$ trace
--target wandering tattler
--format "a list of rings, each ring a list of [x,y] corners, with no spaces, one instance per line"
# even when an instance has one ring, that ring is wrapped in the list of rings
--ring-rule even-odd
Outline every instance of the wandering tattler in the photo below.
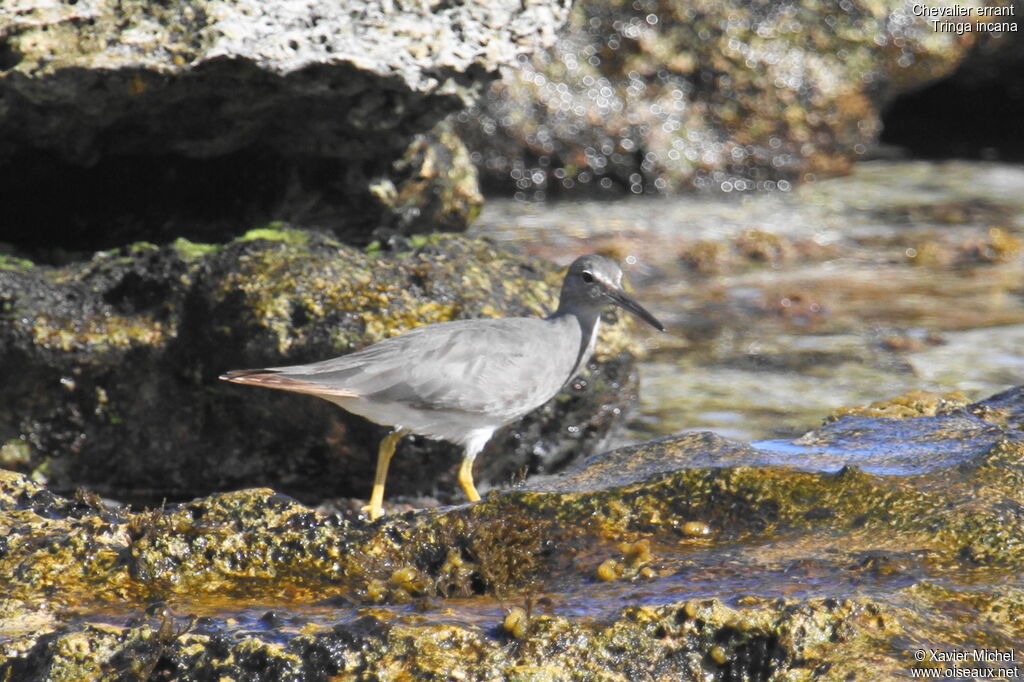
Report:
[[[465,448],[457,479],[470,502],[480,500],[472,476],[473,461],[495,430],[523,416],[550,400],[585,366],[594,351],[602,307],[611,303],[631,312],[663,332],[664,326],[621,288],[622,272],[615,262],[599,255],[585,255],[572,262],[562,284],[558,310],[547,318],[511,318],[463,320],[426,325],[344,356],[305,365],[231,371],[219,378],[229,381],[315,395],[376,423],[395,427],[379,446],[377,468],[369,505],[365,508],[372,520],[381,517],[386,472],[398,442],[407,432],[449,441]]]

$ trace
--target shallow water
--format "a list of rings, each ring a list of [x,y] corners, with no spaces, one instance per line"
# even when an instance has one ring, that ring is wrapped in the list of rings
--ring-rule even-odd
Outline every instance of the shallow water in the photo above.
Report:
[[[61,617],[66,622],[103,623],[118,627],[143,623],[172,632],[206,634],[227,633],[234,639],[254,638],[282,644],[301,634],[310,634],[352,624],[364,618],[409,625],[450,625],[472,628],[493,637],[506,637],[501,625],[510,608],[523,608],[533,615],[547,615],[599,623],[613,619],[626,606],[663,606],[694,599],[718,599],[729,606],[740,607],[753,596],[759,599],[870,598],[895,606],[914,608],[913,587],[921,584],[958,590],[967,586],[975,595],[994,594],[1024,585],[1018,577],[1009,577],[1005,571],[944,564],[926,550],[845,552],[837,548],[810,560],[798,545],[787,544],[785,539],[754,542],[689,547],[668,543],[652,543],[652,565],[658,567],[654,577],[604,581],[574,576],[500,599],[489,597],[420,599],[409,604],[368,606],[335,603],[329,598],[318,604],[277,600],[177,599],[154,606],[119,604],[97,608],[86,605]]]
[[[876,161],[859,164],[851,176],[827,180],[785,192],[535,204],[491,199],[472,232],[565,264],[581,253],[598,250],[621,259],[639,299],[670,327],[669,334],[647,336],[650,354],[640,365],[642,387],[638,412],[614,446],[689,430],[709,430],[738,440],[791,439],[814,427],[834,409],[890,398],[911,390],[959,391],[976,400],[1022,382],[1024,375],[1024,277],[1020,247],[1024,234],[1024,167],[990,163]]]

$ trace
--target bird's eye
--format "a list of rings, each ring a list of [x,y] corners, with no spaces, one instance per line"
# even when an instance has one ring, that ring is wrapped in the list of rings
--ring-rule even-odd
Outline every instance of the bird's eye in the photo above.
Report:
[[[594,282],[594,276],[589,272],[584,271],[581,275],[582,278],[585,283],[590,283]]]

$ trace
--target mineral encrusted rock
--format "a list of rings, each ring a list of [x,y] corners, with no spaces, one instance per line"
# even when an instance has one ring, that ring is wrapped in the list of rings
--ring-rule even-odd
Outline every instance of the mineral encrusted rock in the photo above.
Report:
[[[269,485],[310,503],[333,496],[367,496],[379,441],[386,431],[321,400],[228,384],[216,378],[231,369],[312,362],[342,354],[421,324],[479,316],[544,316],[556,306],[560,277],[552,265],[501,251],[480,240],[448,236],[420,237],[400,251],[360,250],[319,233],[267,228],[220,246],[180,241],[162,247],[140,242],[58,268],[8,258],[0,261],[0,364],[4,369],[4,389],[0,394],[0,465],[27,473],[61,491],[84,485],[113,498],[154,503],[242,486]],[[478,480],[505,486],[523,466],[535,472],[556,470],[572,457],[591,453],[635,399],[636,377],[630,350],[637,347],[630,322],[605,325],[595,369],[546,406],[508,430],[499,432],[479,459]],[[452,493],[459,448],[425,439],[407,439],[400,448],[388,483],[391,495]]]
[[[881,110],[898,93],[911,91],[951,72],[974,46],[1011,50],[1010,42],[979,33],[965,36],[935,31],[902,0],[793,3],[666,1],[584,0],[575,4],[563,40],[507,69],[476,109],[458,115],[487,187],[532,196],[601,191],[668,193],[698,189],[745,191],[784,188],[802,180],[844,172],[878,140]]]
[[[990,666],[1020,669],[1020,661],[934,663],[914,658],[917,650],[1013,649],[1024,635],[1022,491],[1024,390],[1019,388],[951,411],[992,428],[960,434],[972,446],[926,473],[904,476],[874,474],[851,466],[835,472],[746,464],[758,457],[756,448],[709,434],[688,434],[595,456],[556,476],[488,495],[480,504],[388,516],[375,523],[315,511],[266,488],[219,494],[159,509],[134,511],[82,491],[72,499],[55,495],[18,474],[0,471],[0,574],[7,576],[0,606],[0,679],[244,679],[256,674],[267,680],[371,679],[404,675],[417,679],[545,679],[716,680],[897,679],[916,666],[982,670]],[[872,419],[891,429],[888,454],[898,456],[902,428],[925,434],[935,455],[950,432],[932,416],[895,418],[843,417],[816,432],[824,443],[830,430],[848,434],[858,419]],[[854,454],[876,446],[852,441],[827,444]]]
[[[171,3],[95,0],[67,3],[17,0],[0,3],[0,176],[5,189],[5,240],[67,248],[107,247],[141,239],[170,242],[176,235],[209,240],[239,233],[239,226],[274,218],[313,219],[354,238],[380,226],[419,232],[434,229],[428,212],[417,222],[379,198],[381,184],[399,186],[410,171],[402,155],[446,115],[465,107],[516,55],[551,43],[568,10],[564,2],[496,0],[465,3],[322,2],[193,0]],[[462,228],[479,205],[475,197],[469,204],[450,204]],[[471,168],[457,165],[424,171],[428,176],[465,175]],[[454,161],[466,153],[460,142],[449,136],[448,146]]]

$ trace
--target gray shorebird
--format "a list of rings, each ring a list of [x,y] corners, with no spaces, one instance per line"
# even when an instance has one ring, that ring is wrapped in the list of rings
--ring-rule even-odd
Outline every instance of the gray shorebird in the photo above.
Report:
[[[468,500],[479,501],[472,474],[473,461],[496,429],[521,417],[552,399],[588,362],[596,344],[602,308],[609,304],[621,307],[663,332],[663,325],[622,289],[622,273],[616,262],[598,255],[585,255],[572,262],[563,281],[558,309],[547,318],[508,318],[461,320],[423,326],[344,356],[305,365],[231,371],[221,376],[222,380],[314,395],[374,422],[394,429],[380,444],[376,472],[369,504],[364,509],[372,520],[381,517],[386,472],[398,441],[409,432],[458,444],[465,450],[457,478]]]

